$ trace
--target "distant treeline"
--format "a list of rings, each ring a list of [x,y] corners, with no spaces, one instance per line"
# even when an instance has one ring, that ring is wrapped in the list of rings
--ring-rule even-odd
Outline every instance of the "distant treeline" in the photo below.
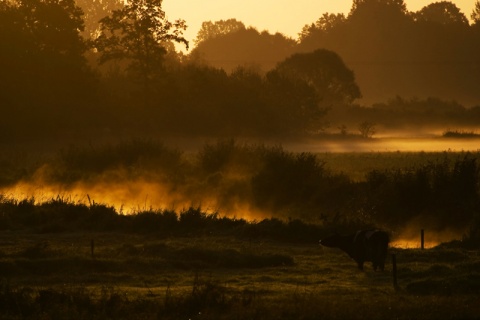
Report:
[[[391,230],[398,230],[411,224],[427,226],[433,230],[456,230],[476,239],[480,237],[480,169],[477,153],[440,154],[437,161],[383,170],[370,170],[361,181],[355,181],[344,174],[329,171],[319,157],[310,153],[291,153],[280,147],[269,147],[261,145],[244,145],[231,140],[208,144],[195,154],[187,154],[151,141],[136,140],[116,145],[66,149],[53,156],[23,164],[14,158],[4,157],[0,181],[4,187],[13,186],[17,182],[48,185],[63,185],[66,192],[81,182],[93,188],[98,184],[109,186],[128,185],[136,181],[148,181],[150,192],[156,192],[155,185],[162,186],[159,190],[166,199],[173,196],[199,203],[204,199],[215,199],[219,213],[208,217],[199,209],[185,211],[177,216],[174,212],[158,208],[137,210],[144,213],[136,218],[117,218],[115,209],[92,202],[82,205],[60,198],[38,206],[33,199],[10,199],[6,194],[2,199],[2,228],[14,228],[19,222],[26,225],[47,222],[61,229],[76,221],[77,212],[82,228],[90,223],[98,227],[110,228],[109,219],[125,219],[127,224],[138,223],[144,228],[172,230],[173,226],[191,221],[191,226],[201,226],[211,220],[235,226],[246,222],[223,220],[222,215],[235,216],[239,204],[249,207],[251,212],[264,212],[268,216],[283,220],[299,220],[320,225],[324,228],[344,230],[368,226],[383,226]],[[99,212],[96,216],[92,208]],[[98,219],[95,223],[88,221]]]
[[[478,86],[480,82],[480,26],[477,9],[472,15],[472,25],[454,4],[446,1],[432,4],[417,12],[408,12],[403,1],[354,0],[349,15],[325,14],[312,25],[307,25],[296,40],[255,30],[234,19],[204,23],[195,41],[195,48],[187,55],[176,51],[174,43],[189,46],[183,35],[187,21],[167,21],[159,0],[151,0],[144,6],[137,0],[124,5],[122,1],[18,0],[0,2],[0,68],[0,142],[23,140],[56,139],[70,140],[97,137],[115,138],[122,137],[169,135],[182,136],[295,137],[319,133],[328,128],[342,127],[344,132],[363,134],[357,127],[366,121],[387,127],[424,124],[446,127],[472,126],[480,121],[478,107],[468,109],[480,101]],[[388,101],[365,107],[357,105],[363,94],[367,101]]]
[[[348,67],[353,70],[366,103],[374,103],[392,98],[398,95],[408,99],[417,97],[421,100],[434,97],[449,101],[456,100],[468,107],[478,105],[480,98],[477,84],[480,79],[480,4],[478,0],[473,12],[462,13],[453,1],[435,1],[415,12],[408,11],[404,0],[354,0],[349,14],[319,13],[318,20],[305,25],[299,34],[298,39],[289,39],[280,34],[273,35],[247,27],[235,20],[208,22],[204,24],[196,40],[198,45],[191,54],[199,57],[209,64],[227,70],[233,70],[239,65],[249,65],[265,72],[274,68],[276,64],[294,53],[311,51],[322,48],[336,52],[342,57]],[[465,14],[471,16],[471,25]],[[241,50],[247,46],[250,50]]]

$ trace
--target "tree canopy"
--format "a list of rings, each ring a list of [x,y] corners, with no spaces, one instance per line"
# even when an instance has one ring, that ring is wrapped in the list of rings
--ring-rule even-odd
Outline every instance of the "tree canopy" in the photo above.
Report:
[[[122,136],[164,134],[168,135],[276,137],[322,131],[327,120],[347,136],[347,128],[355,128],[363,121],[377,124],[380,130],[391,125],[433,123],[444,127],[452,121],[474,127],[478,126],[480,93],[477,86],[480,81],[480,1],[475,1],[471,26],[455,4],[447,1],[433,3],[415,12],[408,12],[402,0],[355,0],[349,15],[326,13],[302,29],[298,40],[245,26],[243,22],[233,19],[205,22],[197,36],[196,47],[189,55],[176,51],[176,44],[189,47],[183,34],[187,27],[184,20],[169,21],[158,0],[0,0],[0,91],[0,110],[5,116],[0,118],[0,137],[27,136]],[[403,103],[388,103],[389,108],[382,108],[382,101],[389,101],[393,96],[402,97]],[[463,108],[469,104],[477,104],[472,108]],[[371,104],[372,108],[360,107]]]
[[[333,104],[348,104],[361,97],[360,89],[355,82],[354,73],[349,69],[345,65],[341,58],[334,52],[324,49],[320,49],[310,53],[295,54],[278,64],[274,71],[289,79],[305,81],[310,86],[314,89],[322,104],[329,106]]]
[[[21,129],[27,127],[31,130],[37,130],[37,135],[47,134],[53,130],[73,130],[74,122],[82,115],[78,111],[79,106],[88,102],[83,92],[88,91],[92,97],[95,91],[93,74],[87,64],[84,54],[88,47],[80,33],[83,29],[82,10],[76,6],[74,0],[22,0],[14,2],[2,2],[0,9],[0,41],[2,45],[0,52],[0,69],[1,111],[5,116],[0,122],[4,130],[11,129],[5,136],[24,135]],[[19,120],[23,125],[19,127]]]
[[[480,1],[476,1],[475,4],[475,6],[471,14],[471,17],[473,21],[477,24],[480,23]]]
[[[336,14],[324,13],[316,22],[309,25],[305,25],[299,35],[299,41],[303,41],[313,33],[326,34],[333,30],[334,30],[340,26],[345,23],[346,19],[345,15],[342,13]]]
[[[457,99],[467,104],[475,104],[480,98],[478,91],[472,84],[480,80],[478,69],[479,58],[478,31],[471,29],[465,16],[453,2],[443,1],[430,4],[416,12],[408,12],[403,0],[358,0],[353,2],[352,8],[348,16],[344,19],[329,15],[323,15],[316,23],[305,26],[300,36],[298,51],[307,52],[322,48],[337,52],[355,72],[366,103],[387,99],[396,95],[426,98],[434,96],[446,99]]]
[[[113,10],[118,10],[124,6],[124,0],[111,0],[107,1],[103,0],[76,0],[77,5],[83,10],[84,14],[83,19],[84,19],[85,29],[83,33],[85,38],[95,38],[96,34],[99,30],[100,23],[99,22],[101,19],[111,14]]]
[[[414,15],[417,21],[421,21],[438,23],[443,25],[454,24],[458,24],[466,26],[468,25],[468,21],[466,17],[460,10],[456,5],[451,2],[447,1],[442,1],[430,4],[423,8]]]
[[[142,83],[147,90],[151,82],[161,70],[164,56],[166,52],[166,43],[171,41],[184,44],[188,48],[188,41],[182,36],[187,27],[186,22],[180,19],[173,22],[168,21],[165,13],[162,9],[162,0],[131,0],[123,8],[113,11],[111,15],[100,20],[101,26],[101,33],[95,41],[95,45],[101,55],[100,62],[104,63],[113,60],[127,60],[129,64],[128,70],[131,75]]]
[[[235,19],[228,19],[226,20],[221,20],[213,22],[211,21],[207,21],[203,22],[201,28],[198,32],[197,36],[195,40],[195,45],[197,45],[203,41],[208,41],[206,40],[212,39],[219,36],[226,35],[230,33],[245,29],[245,25],[241,22]]]
[[[391,10],[393,12],[397,12],[401,14],[407,13],[406,4],[405,6],[404,0],[353,0],[352,7],[350,12],[350,16],[358,14],[376,14],[380,10],[385,11],[385,9]]]
[[[241,23],[230,21],[229,25],[233,24],[238,26],[238,28],[222,28],[222,31],[218,33],[214,37],[210,37],[198,43],[197,47],[191,52],[190,56],[195,59],[205,62],[216,67],[222,68],[228,72],[231,72],[239,66],[255,67],[261,71],[265,72],[273,68],[276,63],[284,59],[293,53],[295,48],[296,42],[292,39],[286,37],[280,33],[272,34],[266,31],[260,32],[254,28],[241,28]],[[223,25],[226,23],[220,22],[216,22],[212,25]],[[200,33],[199,36],[203,37]]]

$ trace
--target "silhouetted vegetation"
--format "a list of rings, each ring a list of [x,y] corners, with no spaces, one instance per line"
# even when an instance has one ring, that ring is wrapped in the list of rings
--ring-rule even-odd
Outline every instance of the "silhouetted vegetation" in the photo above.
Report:
[[[480,134],[470,131],[466,131],[462,130],[461,131],[457,130],[452,131],[450,130],[443,132],[442,136],[448,138],[479,138],[480,136]]]
[[[273,69],[277,63],[283,60],[294,53],[296,44],[294,39],[290,39],[279,33],[271,34],[266,31],[260,32],[252,27],[246,28],[244,24],[234,19],[225,21],[205,22],[199,32],[196,41],[196,46],[190,55],[191,59],[198,63],[205,63],[214,67],[223,69],[228,72],[235,70],[238,66],[250,68],[263,73]]]
[[[446,1],[432,4],[414,13],[407,11],[403,2],[355,1],[349,15],[325,14],[315,23],[304,28],[298,41],[256,30],[235,19],[204,23],[196,40],[196,48],[188,55],[176,51],[174,42],[187,43],[182,34],[188,21],[166,21],[161,1],[149,2],[143,13],[135,10],[137,3],[86,1],[3,1],[0,6],[1,26],[0,37],[6,49],[0,53],[2,94],[0,123],[3,142],[53,139],[67,142],[94,138],[115,139],[136,136],[178,136],[295,137],[319,133],[329,127],[343,127],[345,133],[365,122],[375,123],[380,128],[402,128],[406,126],[432,126],[443,129],[450,127],[472,127],[478,123],[478,84],[479,30],[474,10],[472,26],[454,4]],[[365,99],[372,107],[356,106],[361,91]],[[373,14],[382,19],[370,19]]]
[[[476,1],[471,24],[451,1],[435,2],[416,12],[408,12],[403,0],[354,0],[349,15],[326,13],[302,30],[297,40],[253,28],[235,19],[204,22],[190,54],[178,52],[174,44],[189,45],[183,34],[189,21],[168,21],[160,0],[107,1],[93,0],[0,0],[0,188],[0,317],[29,319],[68,318],[216,318],[220,319],[365,318],[478,318],[477,295],[480,285],[477,250],[480,244],[480,172],[478,152],[426,154],[354,154],[338,155],[288,151],[280,146],[242,143],[227,137],[246,138],[255,141],[315,141],[338,129],[335,139],[371,143],[378,130],[434,128],[443,130],[443,138],[478,138],[480,65],[480,3]],[[405,290],[391,295],[389,275],[353,274],[334,252],[318,251],[318,239],[334,231],[351,231],[378,225],[396,235],[404,228],[421,226],[431,231],[450,230],[463,239],[426,251],[396,249],[401,262],[399,284]],[[174,148],[157,140],[176,141],[188,140],[189,149]],[[126,208],[123,202],[134,196],[145,198],[144,202]],[[197,149],[204,138],[223,138]],[[30,195],[41,189],[48,195]]]
[[[329,228],[353,229],[373,225],[383,225],[391,230],[398,230],[414,222],[436,230],[451,228],[460,232],[477,234],[480,197],[479,185],[480,177],[477,153],[442,153],[426,157],[421,162],[413,163],[402,161],[387,167],[367,170],[362,177],[331,169],[336,159],[310,153],[295,153],[286,151],[281,147],[242,144],[232,140],[221,140],[212,144],[207,144],[195,154],[183,152],[149,140],[133,140],[116,145],[108,144],[84,148],[76,147],[65,149],[32,165],[25,163],[26,168],[16,168],[17,171],[5,170],[0,180],[6,188],[19,182],[35,184],[60,185],[67,194],[71,194],[78,185],[86,186],[86,194],[89,188],[127,188],[131,184],[146,184],[150,194],[158,192],[157,197],[166,198],[166,208],[137,207],[131,216],[118,215],[117,209],[85,198],[80,204],[66,197],[41,201],[33,198],[12,199],[7,195],[3,197],[3,229],[25,226],[48,230],[87,230],[91,219],[100,219],[91,225],[94,230],[131,230],[135,232],[219,232],[245,233],[253,236],[258,228],[263,227],[257,234],[279,233],[276,236],[302,239],[313,235],[303,227],[295,231],[290,229],[297,219]],[[243,220],[230,219],[242,205],[248,207],[250,211],[272,217],[273,221],[264,220],[252,225]],[[168,202],[184,204],[200,204],[179,212],[168,208]],[[200,208],[202,203],[214,208],[216,213],[205,213]],[[277,228],[267,227],[279,219]],[[384,154],[385,162],[391,157]]]
[[[479,193],[479,168],[477,162],[477,158],[467,155],[462,159],[458,159],[452,163],[446,159],[415,168],[407,168],[385,172],[373,171],[368,174],[366,184],[369,211],[372,216],[384,221],[389,221],[389,224],[394,225],[413,218],[422,219],[432,225],[443,228],[456,226],[459,221],[472,221],[478,215]]]
[[[406,97],[418,97],[422,99],[432,96],[450,100],[454,99],[470,105],[477,104],[478,98],[471,80],[478,77],[477,67],[479,47],[474,44],[479,35],[475,26],[470,26],[465,16],[452,2],[444,1],[433,3],[416,12],[408,12],[403,1],[388,1],[364,0],[355,2],[347,17],[339,17],[335,15],[325,15],[312,25],[307,25],[302,32],[300,47],[304,50],[312,50],[320,47],[332,50],[340,54],[348,65],[355,71],[358,79],[363,79],[359,84],[365,97],[384,100],[395,95]],[[354,41],[360,37],[362,41]]]

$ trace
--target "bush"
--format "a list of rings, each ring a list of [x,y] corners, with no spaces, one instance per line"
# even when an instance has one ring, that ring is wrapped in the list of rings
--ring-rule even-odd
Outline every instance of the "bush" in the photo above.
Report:
[[[134,139],[114,145],[107,144],[102,146],[96,147],[91,146],[83,148],[72,146],[61,151],[54,160],[50,168],[48,178],[55,182],[70,183],[82,180],[88,181],[99,177],[103,174],[110,172],[122,172],[121,176],[114,174],[110,177],[124,179],[132,176],[145,175],[161,175],[176,182],[182,176],[178,176],[179,171],[178,168],[184,165],[181,152],[167,147],[161,143],[148,140]]]

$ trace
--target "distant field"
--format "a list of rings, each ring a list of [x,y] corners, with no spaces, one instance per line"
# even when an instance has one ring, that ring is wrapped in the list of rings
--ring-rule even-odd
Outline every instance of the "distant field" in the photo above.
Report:
[[[416,137],[417,136],[390,136],[376,137],[372,139],[354,138],[327,138],[296,143],[289,143],[283,144],[287,149],[298,152],[312,152],[319,153],[323,152],[340,153],[349,153],[353,152],[362,153],[384,153],[407,152],[411,153],[424,152],[430,153],[453,152],[478,152],[480,143],[480,135],[469,135],[461,134],[451,134],[446,136],[428,135]]]
[[[462,159],[468,153],[464,152],[348,152],[342,153],[322,152],[317,154],[318,159],[325,162],[325,167],[336,173],[344,173],[355,181],[363,181],[366,173],[375,170],[381,171],[395,169],[411,168],[439,161],[447,160],[454,161],[458,159]],[[480,152],[471,152],[470,154],[475,157],[480,157]]]
[[[478,298],[480,291],[480,257],[477,252],[445,247],[424,250],[412,249],[406,250],[391,248],[397,257],[399,291],[395,291],[392,284],[392,266],[389,258],[385,272],[373,272],[369,263],[362,273],[350,258],[338,250],[320,247],[315,243],[294,244],[264,239],[245,240],[234,237],[206,236],[165,238],[160,235],[106,234],[29,234],[2,232],[0,236],[0,306],[4,318],[17,319],[81,318],[206,319],[387,319],[474,319],[480,317]]]

